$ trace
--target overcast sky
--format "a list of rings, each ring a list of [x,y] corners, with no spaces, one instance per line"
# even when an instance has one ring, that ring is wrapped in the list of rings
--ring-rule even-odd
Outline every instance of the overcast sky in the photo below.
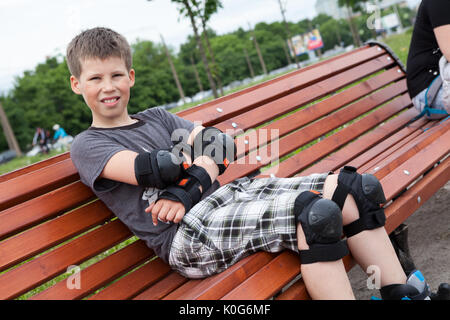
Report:
[[[0,92],[5,92],[12,88],[14,77],[22,75],[24,70],[32,70],[39,63],[45,61],[45,56],[53,56],[60,53],[65,54],[65,48],[72,38],[81,31],[96,26],[108,27],[124,35],[131,44],[138,38],[144,40],[160,41],[159,33],[164,36],[166,43],[173,47],[176,51],[192,32],[188,19],[179,19],[176,5],[169,0],[154,0],[150,3],[146,0],[6,0],[0,0],[0,68]],[[279,21],[281,16],[277,0],[222,0],[223,6],[211,19],[210,25],[218,34],[222,34],[233,31],[240,27],[248,29],[249,23],[253,25],[262,21],[268,22]],[[296,22],[305,18],[313,18],[316,14],[314,7],[316,0],[282,0],[286,5],[286,16],[288,21]],[[407,0],[414,2],[419,0]]]

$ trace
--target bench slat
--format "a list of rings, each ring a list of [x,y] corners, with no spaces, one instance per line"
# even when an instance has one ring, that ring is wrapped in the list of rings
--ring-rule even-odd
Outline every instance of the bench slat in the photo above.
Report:
[[[331,155],[327,157],[305,170],[301,171],[300,175],[307,175],[319,172],[326,172],[328,169],[333,171],[347,164],[351,165],[358,168],[378,154],[375,150],[390,137],[395,137],[401,140],[410,132],[416,131],[416,125],[421,125],[426,123],[425,119],[418,120],[414,123],[414,127],[403,128],[406,123],[418,113],[412,107],[384,124],[379,126],[372,131],[360,137],[355,141],[343,147]],[[395,145],[395,140],[391,142]]]
[[[0,211],[43,194],[70,183],[74,182],[79,179],[78,173],[73,165],[71,159],[66,159],[49,166],[40,169],[4,182],[0,184]],[[44,175],[47,179],[41,179]]]
[[[216,105],[225,101],[233,99],[236,101],[239,97],[257,89],[264,87],[269,86],[276,82],[282,81],[290,77],[295,73],[302,72],[297,70],[275,78],[252,86],[241,90],[216,99],[209,101],[197,106],[184,110],[178,112],[177,114],[182,117],[187,117],[187,115],[198,112]],[[368,46],[364,47],[357,48],[353,51],[346,52],[334,57],[332,57],[327,60],[318,62],[314,65],[310,65],[305,67],[301,69],[302,71],[310,69],[318,65],[324,65],[327,61],[341,59],[342,57],[351,55],[359,51],[366,50]],[[380,54],[385,53],[384,48],[377,48]]]
[[[149,289],[136,296],[134,299],[137,300],[159,300],[177,288],[181,286],[189,280],[177,273],[172,271],[168,276],[154,285]]]
[[[55,217],[62,212],[70,210],[88,201],[93,200],[95,196],[91,190],[79,181],[52,192],[30,200],[0,212],[0,218],[2,222],[0,224],[0,240],[50,219]]]
[[[83,298],[99,288],[125,273],[154,255],[153,251],[148,248],[143,240],[138,240],[131,244],[83,270],[80,274],[80,289],[69,288],[65,280],[59,282],[48,289],[39,293],[31,298],[31,300],[70,300]]]
[[[272,296],[277,292],[279,287],[282,286],[292,280],[300,271],[300,261],[297,255],[291,251],[283,252],[252,276],[245,282],[234,289],[222,298],[222,300],[238,300],[247,299],[250,297],[257,300],[266,298]],[[267,277],[268,274],[276,274],[276,277]]]
[[[272,174],[279,176],[291,176],[295,174],[342,146],[356,138],[368,130],[373,128],[382,122],[401,111],[410,105],[409,94],[404,94],[398,98],[361,119],[342,129],[328,137],[295,155],[284,161],[277,167],[266,170],[263,174],[258,176],[266,176]],[[232,165],[228,168],[232,170]]]
[[[46,167],[51,164],[57,163],[70,158],[70,152],[66,152],[59,155],[34,163],[22,168],[0,175],[0,183],[1,183],[19,176],[21,176],[27,173],[33,172],[39,169]]]
[[[450,126],[447,127],[443,126],[439,126],[431,129],[423,133],[411,140],[394,152],[390,154],[385,158],[369,167],[366,171],[373,174],[377,171],[380,176],[386,176],[391,170],[391,168],[395,168],[399,164],[404,162],[415,155],[417,153],[442,135],[450,129]]]
[[[204,300],[216,300],[221,298],[239,284],[243,282],[247,278],[256,272],[274,258],[277,255],[262,251],[254,254],[241,260],[226,270],[219,274],[204,279],[188,292],[175,290],[165,298],[189,300],[197,299]]]
[[[401,164],[395,171],[388,174],[383,180],[383,188],[385,193],[389,195],[395,194],[404,189],[413,181],[421,175],[432,166],[432,164],[436,163],[450,152],[450,131],[448,131],[442,135],[429,145],[424,148],[419,152],[409,159]],[[397,174],[398,170],[404,174]],[[374,175],[378,177],[378,171]]]
[[[270,86],[262,86],[248,92],[244,95],[240,95],[233,99],[218,101],[209,107],[205,108],[199,108],[189,113],[180,113],[182,117],[191,121],[202,121],[203,125],[207,126],[211,123],[215,123],[222,121],[279,98],[285,95],[315,83],[372,59],[386,53],[384,50],[380,51],[375,47],[368,47],[353,54],[341,56],[334,60],[330,60],[327,64],[317,64],[310,68],[296,71],[292,73],[287,77],[270,83]],[[217,111],[217,108],[221,108],[222,112]]]
[[[157,258],[149,262],[137,270],[127,275],[121,279],[105,288],[98,293],[89,297],[89,300],[114,300],[131,299],[148,287],[159,281],[171,273],[171,268],[165,263],[161,259]]]
[[[352,103],[373,91],[378,90],[392,82],[399,79],[399,73],[393,69],[383,73],[346,90],[336,94],[322,101],[318,102],[313,105],[303,109],[276,121],[261,127],[258,131],[263,129],[270,133],[272,129],[278,129],[280,138],[287,134],[337,110],[343,106]],[[260,147],[272,141],[270,138],[263,135],[254,134],[250,133],[236,137],[237,153],[238,158],[249,152],[254,150],[256,146]],[[253,127],[253,112],[247,113],[245,120],[238,121],[238,128],[244,130]],[[224,131],[232,125],[226,121],[216,125],[216,127]],[[281,105],[271,107],[278,112],[278,109],[282,107]],[[245,139],[253,141],[247,145]],[[265,115],[265,120],[269,120],[269,116]],[[237,118],[233,118],[229,121],[234,122]]]
[[[256,127],[279,116],[294,110],[300,106],[305,105],[316,100],[324,97],[354,82],[366,77],[387,67],[393,63],[385,59],[389,56],[385,55],[344,72],[335,76],[322,81],[316,84],[312,87],[297,91],[244,113],[238,115],[215,126],[224,131],[227,129],[233,130],[236,126],[240,129],[245,130]],[[371,92],[376,88],[371,88],[368,84],[373,83],[378,87],[382,86],[376,80],[370,81],[365,81],[365,85],[360,85],[355,88],[349,88],[350,92],[360,97]],[[404,77],[404,75],[398,68],[391,68],[386,75],[382,74],[379,78],[388,78],[390,82],[382,81],[386,84]],[[340,101],[336,105],[332,105],[334,110],[345,104],[344,101]],[[315,119],[302,119],[302,123],[308,123]],[[327,112],[327,108],[319,109],[322,112]],[[337,94],[340,96],[346,96],[343,94]],[[339,101],[334,97],[333,101]],[[355,97],[351,102],[354,101],[358,97]]]
[[[59,274],[66,271],[67,266],[72,265],[76,265],[110,248],[120,242],[125,240],[131,236],[131,232],[124,224],[117,220],[115,220],[72,241],[47,253],[1,275],[0,276],[0,299],[13,299],[53,278]]]
[[[385,102],[393,98],[400,92],[406,90],[405,84],[404,80],[378,92],[372,96],[361,100],[349,106],[334,113],[332,119],[324,118],[289,135],[281,138],[278,143],[278,150],[272,154],[270,152],[273,147],[272,145],[262,147],[250,153],[243,159],[239,159],[230,165],[225,175],[219,177],[218,180],[225,179],[230,175],[232,176],[247,175],[265,165],[280,158],[318,138],[330,131],[335,129],[349,121],[367,112]],[[395,101],[403,101],[403,105],[407,104],[405,95],[402,99],[395,100],[393,104],[384,107],[379,110],[386,112],[392,109],[398,111],[395,107]],[[366,126],[360,126],[359,130],[366,130],[375,125],[373,122],[359,122]],[[346,130],[340,130],[348,133],[348,129]],[[372,114],[366,118],[372,117]],[[261,158],[259,161],[257,155]]]
[[[447,157],[446,159],[394,201],[391,205],[386,208],[386,210],[389,214],[389,218],[386,223],[385,227],[388,233],[391,233],[396,228],[408,217],[413,213],[437,192],[441,188],[449,181],[450,175],[450,157]],[[387,184],[391,181],[390,177],[387,177],[386,182]]]
[[[429,122],[424,118],[421,118],[409,126],[404,127],[402,126],[408,122],[404,121],[399,127],[403,127],[400,131],[396,132],[390,136],[386,134],[385,139],[381,140],[376,140],[381,142],[372,147],[369,152],[365,152],[358,156],[347,164],[365,170],[364,166],[368,166],[370,163],[374,163],[378,161],[378,155],[386,150],[393,148],[401,141],[404,143],[410,140],[410,136],[414,137],[420,134],[421,130],[428,125]],[[410,108],[410,112],[406,112],[402,114],[394,120],[390,121],[382,127],[376,128],[378,129],[385,130],[388,125],[394,122],[400,118],[405,118],[407,121],[409,116],[405,113],[411,113],[415,110]],[[360,140],[364,139],[363,136]]]
[[[7,269],[11,266],[27,259],[83,232],[113,217],[111,211],[100,201],[96,201],[89,205],[82,207],[62,216],[42,224],[34,228],[9,239],[5,240],[0,243],[0,271]]]

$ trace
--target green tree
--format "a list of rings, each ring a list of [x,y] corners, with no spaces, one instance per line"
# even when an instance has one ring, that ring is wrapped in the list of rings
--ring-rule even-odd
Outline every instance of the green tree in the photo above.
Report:
[[[357,26],[355,24],[353,17],[353,11],[361,11],[362,9],[363,3],[367,2],[369,0],[338,0],[338,3],[339,7],[345,7],[347,11],[348,17],[347,16],[348,21],[353,37],[355,46],[357,46],[357,47],[361,46],[361,40]]]
[[[189,18],[191,25],[197,44],[201,58],[205,68],[210,86],[211,89],[215,98],[219,97],[218,96],[217,89],[206,54],[206,51],[202,42],[199,32],[199,25],[201,25],[201,21],[199,24],[200,13],[196,10],[200,5],[198,0],[170,0],[178,5],[178,9],[180,14],[184,17]]]

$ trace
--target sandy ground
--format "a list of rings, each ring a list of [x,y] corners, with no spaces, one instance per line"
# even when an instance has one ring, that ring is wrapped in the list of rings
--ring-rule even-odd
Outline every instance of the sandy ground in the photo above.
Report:
[[[433,292],[436,291],[440,283],[445,282],[450,283],[450,181],[431,198],[405,221],[409,229],[408,233],[410,252],[416,266],[424,275]],[[348,273],[355,295],[357,299],[368,300],[373,296],[380,297],[378,290],[369,290],[367,287],[367,277],[361,268],[357,265]]]

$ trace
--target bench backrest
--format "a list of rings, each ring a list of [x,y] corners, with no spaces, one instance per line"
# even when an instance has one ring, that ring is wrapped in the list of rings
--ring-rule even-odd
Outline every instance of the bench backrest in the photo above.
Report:
[[[235,136],[238,149],[238,160],[218,179],[222,185],[246,175],[287,177],[336,170],[347,164],[357,166],[359,172],[373,173],[380,179],[390,204],[386,209],[388,220],[386,227],[390,232],[422,203],[416,199],[419,193],[423,203],[447,180],[450,173],[448,156],[450,149],[449,124],[421,119],[406,127],[407,122],[416,115],[407,92],[404,69],[389,50],[379,45],[367,45],[357,49],[238,92],[178,113],[182,117],[206,126],[214,126]],[[0,299],[24,298],[41,299],[171,299],[175,298],[230,299],[265,299],[272,296],[299,275],[300,267],[297,256],[290,252],[275,254],[260,252],[244,259],[222,274],[202,280],[188,280],[175,273],[127,229],[91,191],[81,183],[69,155],[66,153],[0,177]],[[300,279],[278,298],[307,298],[304,284]],[[83,271],[78,277],[67,272],[69,266],[79,266]],[[349,269],[354,262],[347,256],[346,265]]]

